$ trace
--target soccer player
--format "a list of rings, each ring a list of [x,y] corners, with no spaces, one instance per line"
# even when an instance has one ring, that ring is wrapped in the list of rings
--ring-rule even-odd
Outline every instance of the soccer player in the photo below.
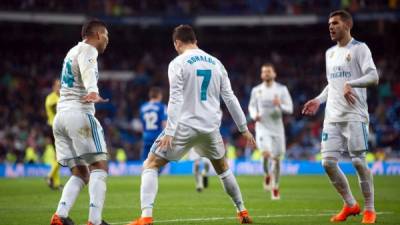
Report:
[[[255,141],[246,124],[246,119],[237,99],[232,90],[227,72],[219,60],[198,48],[195,33],[190,25],[180,25],[174,29],[172,37],[175,48],[179,55],[169,64],[168,73],[170,88],[167,125],[152,147],[151,152],[144,164],[141,183],[141,205],[142,213],[140,218],[130,223],[130,225],[148,225],[153,224],[153,207],[158,187],[158,169],[171,161],[179,160],[193,147],[199,155],[210,159],[214,168],[220,179],[225,191],[231,198],[237,210],[239,222],[243,224],[253,223],[244,205],[240,190],[236,180],[225,159],[225,147],[219,129],[221,121],[220,96],[223,99],[239,130],[246,139],[254,146]]]
[[[143,147],[141,153],[141,160],[144,161],[147,157],[150,151],[150,149],[154,142],[157,138],[164,128],[166,124],[167,114],[167,110],[165,105],[161,102],[163,97],[161,88],[156,87],[152,87],[149,92],[149,101],[143,104],[140,108],[140,116],[143,126]]]
[[[47,96],[45,100],[45,107],[47,118],[47,122],[50,127],[54,126],[53,125],[54,118],[56,114],[56,108],[60,93],[60,81],[61,80],[57,79],[53,81],[52,92],[48,95]],[[60,179],[60,166],[57,161],[55,157],[54,157],[49,174],[47,175],[46,179],[48,186],[52,189],[59,189],[62,187]]]
[[[328,84],[319,96],[307,102],[302,110],[304,115],[314,115],[319,108],[320,104],[326,102],[325,117],[321,144],[322,164],[331,182],[344,201],[344,205],[341,211],[330,219],[334,222],[345,221],[349,215],[356,215],[360,213],[360,208],[351,191],[346,177],[338,165],[338,161],[343,151],[348,152],[358,175],[360,187],[365,201],[362,223],[375,223],[376,219],[374,204],[374,192],[373,179],[365,158],[368,147],[368,129],[369,117],[366,98],[367,94],[366,87],[378,84],[379,78],[370,50],[367,45],[352,38],[350,31],[353,25],[352,17],[347,11],[339,10],[331,13],[329,17],[329,30],[331,39],[338,44],[326,50],[326,73]]]
[[[263,82],[252,89],[251,96],[248,109],[249,109],[250,116],[256,123],[256,137],[258,148],[262,153],[263,167],[265,175],[263,183],[264,189],[267,191],[271,190],[271,200],[280,200],[279,183],[281,158],[285,153],[286,148],[285,141],[285,133],[282,118],[282,113],[291,114],[293,111],[293,104],[290,95],[286,86],[275,81],[276,76],[276,72],[273,64],[267,63],[262,65],[261,70],[261,78]],[[271,158],[271,164],[269,163]]]
[[[106,182],[108,167],[107,162],[108,156],[102,127],[94,116],[95,112],[94,103],[99,103],[109,101],[100,96],[97,84],[99,76],[98,72],[97,59],[98,55],[104,52],[109,42],[108,35],[108,31],[105,24],[101,21],[97,20],[90,20],[83,25],[81,34],[83,40],[71,49],[69,51],[65,57],[61,74],[61,83],[60,98],[57,108],[57,113],[55,117],[53,131],[55,139],[57,158],[58,162],[63,166],[68,166],[71,170],[72,175],[66,183],[57,209],[51,220],[51,225],[67,225],[74,224],[72,220],[68,217],[69,212],[82,188],[88,183],[90,199],[88,225],[108,225],[102,219],[102,211],[105,198],[106,188]]]
[[[188,159],[193,161],[193,173],[195,178],[196,190],[198,192],[202,192],[204,188],[208,188],[209,183],[208,176],[210,165],[211,163],[208,158],[202,157],[193,149],[189,151],[188,155]]]

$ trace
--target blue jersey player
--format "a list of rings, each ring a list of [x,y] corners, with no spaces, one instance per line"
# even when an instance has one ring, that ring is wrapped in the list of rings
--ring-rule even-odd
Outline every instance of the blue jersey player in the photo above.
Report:
[[[143,147],[141,153],[141,160],[143,161],[146,159],[152,145],[164,128],[167,120],[166,105],[161,102],[162,98],[163,98],[161,89],[157,87],[152,87],[149,92],[149,101],[143,104],[140,109],[140,116],[143,126]]]

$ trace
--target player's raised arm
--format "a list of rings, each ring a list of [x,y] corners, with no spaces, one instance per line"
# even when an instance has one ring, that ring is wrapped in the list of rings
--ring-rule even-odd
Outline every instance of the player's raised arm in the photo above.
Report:
[[[165,135],[173,137],[175,134],[183,104],[183,89],[184,81],[182,72],[182,68],[174,61],[169,64],[168,73],[170,88],[169,99],[167,111],[168,117],[165,131]]]
[[[302,112],[302,114],[310,116],[313,115],[315,115],[319,108],[322,103],[326,102],[326,101],[328,97],[328,84],[323,90],[317,97],[313,99],[308,101],[304,106]]]
[[[283,95],[281,97],[281,102],[280,106],[282,111],[287,114],[292,114],[293,112],[293,103],[291,97],[287,88],[288,87],[284,87]]]

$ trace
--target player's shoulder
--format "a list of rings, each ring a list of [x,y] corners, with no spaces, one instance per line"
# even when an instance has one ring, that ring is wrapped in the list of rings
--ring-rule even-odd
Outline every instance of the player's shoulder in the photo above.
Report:
[[[85,55],[93,57],[93,56],[96,57],[98,56],[98,52],[96,48],[91,45],[88,44],[83,42],[79,42],[77,46],[79,46],[79,48],[80,52],[85,54]]]
[[[349,48],[354,50],[355,51],[361,51],[361,52],[365,51],[369,51],[369,48],[365,42],[362,42],[357,40],[353,38],[350,43],[349,46]]]
[[[259,83],[261,84],[258,84],[252,88],[252,91],[256,91],[262,89],[263,87],[263,83]]]

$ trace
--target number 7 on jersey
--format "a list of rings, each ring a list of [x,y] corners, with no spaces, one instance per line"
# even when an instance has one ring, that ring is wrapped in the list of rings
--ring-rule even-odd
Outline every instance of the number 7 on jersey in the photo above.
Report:
[[[202,82],[201,87],[200,96],[201,96],[200,100],[202,101],[206,101],[207,99],[207,90],[210,83],[211,75],[211,70],[197,70],[197,76],[199,76],[204,77]]]

